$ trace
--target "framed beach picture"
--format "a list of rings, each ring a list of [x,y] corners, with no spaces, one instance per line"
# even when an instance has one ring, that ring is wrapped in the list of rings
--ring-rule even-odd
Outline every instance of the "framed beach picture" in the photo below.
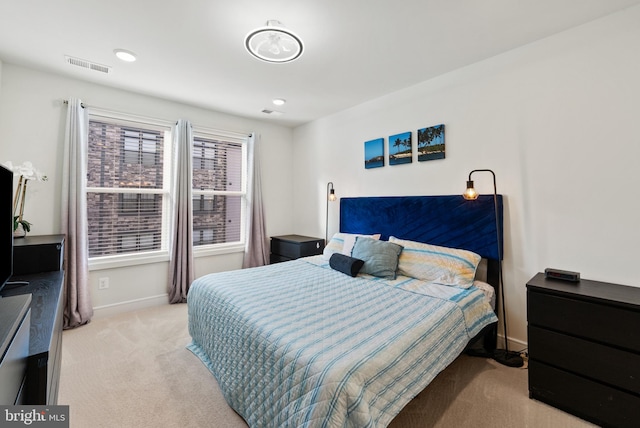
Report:
[[[384,166],[384,138],[379,138],[374,140],[368,141],[364,143],[365,155],[364,161],[365,165],[365,169],[369,169]]]
[[[412,162],[412,132],[404,132],[404,133],[393,135],[389,137],[388,146],[389,144],[389,164],[394,165],[403,164]]]
[[[420,129],[417,132],[418,161],[426,161],[440,159],[445,159],[445,143],[444,124],[434,126]]]

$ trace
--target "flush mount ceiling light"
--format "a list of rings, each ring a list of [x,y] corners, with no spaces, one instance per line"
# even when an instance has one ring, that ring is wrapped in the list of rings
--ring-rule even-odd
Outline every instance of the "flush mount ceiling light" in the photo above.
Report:
[[[116,49],[115,48],[114,53],[116,57],[123,61],[128,62],[132,62],[136,61],[137,57],[136,56],[133,52],[122,49]]]
[[[266,62],[277,63],[284,63],[293,61],[301,56],[303,52],[303,44],[301,39],[294,33],[284,27],[281,22],[274,20],[269,20],[264,27],[257,28],[249,33],[245,38],[245,48],[255,57]]]
[[[272,102],[274,105],[281,106],[285,104],[286,102],[286,100],[281,98],[276,98],[272,100]]]

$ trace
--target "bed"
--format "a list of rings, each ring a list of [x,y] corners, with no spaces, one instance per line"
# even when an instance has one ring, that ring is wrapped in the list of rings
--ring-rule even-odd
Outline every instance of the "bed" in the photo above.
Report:
[[[340,232],[328,243],[325,254],[262,267],[207,275],[192,282],[188,296],[189,326],[192,342],[188,347],[205,364],[215,377],[227,402],[252,427],[386,427],[402,408],[465,350],[481,354],[495,344],[496,317],[488,301],[487,292],[475,286],[476,277],[469,278],[466,257],[481,257],[488,261],[486,281],[497,287],[496,264],[498,253],[495,227],[502,227],[502,197],[498,198],[500,216],[496,226],[493,196],[467,202],[460,196],[341,198]],[[421,253],[425,249],[443,251],[448,259],[462,259],[465,268],[454,275],[447,273],[435,282],[423,277],[424,258],[410,259],[413,249]],[[363,270],[354,277],[347,271],[336,268],[334,260],[358,260],[357,255],[366,259]],[[388,266],[377,262],[379,255],[398,251],[395,275],[388,275]],[[346,244],[354,246],[349,252],[353,257],[340,255]]]

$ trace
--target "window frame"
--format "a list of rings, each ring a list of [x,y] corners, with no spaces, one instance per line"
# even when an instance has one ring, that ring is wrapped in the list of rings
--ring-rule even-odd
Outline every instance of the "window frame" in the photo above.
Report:
[[[226,143],[237,144],[241,146],[241,182],[240,190],[235,191],[225,190],[204,190],[192,188],[192,202],[197,197],[201,197],[201,207],[203,206],[202,197],[212,196],[214,201],[216,196],[238,196],[241,198],[240,215],[240,240],[235,242],[217,243],[211,244],[193,245],[194,255],[199,256],[211,255],[234,252],[244,251],[246,240],[246,228],[248,201],[249,194],[248,189],[248,163],[249,149],[248,151],[249,138],[248,134],[242,134],[233,132],[223,131],[197,126],[193,126],[193,136],[194,142],[199,138],[218,141]],[[197,228],[194,221],[192,233],[195,238],[196,232],[200,233],[202,229]],[[194,217],[207,212],[207,210],[194,211]],[[202,166],[208,158],[201,156]],[[193,171],[196,171],[196,166],[193,164]],[[215,157],[210,159],[215,160]]]
[[[89,122],[96,121],[116,125],[124,128],[131,127],[159,131],[163,133],[163,158],[158,160],[163,164],[162,188],[133,188],[123,187],[119,188],[105,187],[90,187],[87,181],[86,193],[103,193],[119,195],[126,194],[148,194],[160,196],[159,205],[162,209],[160,249],[152,250],[146,250],[130,253],[119,253],[110,255],[89,257],[88,263],[90,270],[96,270],[159,262],[169,261],[169,238],[168,234],[171,211],[171,186],[173,174],[172,149],[172,122],[94,108],[88,108]],[[126,216],[131,215],[122,211],[122,204],[118,207],[119,215]],[[138,154],[142,157],[142,145],[140,145]],[[141,235],[136,235],[136,241],[140,241]],[[122,197],[118,197],[118,204],[122,202]],[[137,197],[139,206],[142,197]],[[123,153],[120,161],[125,161]],[[123,144],[121,151],[126,151]]]
[[[94,257],[90,257],[88,261],[90,271],[169,261],[169,222],[173,215],[172,208],[172,186],[174,174],[173,143],[173,122],[90,107],[88,111],[89,121],[94,120],[113,124],[124,127],[127,125],[142,128],[148,126],[152,129],[160,128],[164,131],[163,148],[163,184],[161,189],[131,188],[116,188],[119,192],[113,192],[112,188],[86,187],[86,193],[126,193],[155,194],[161,196],[162,216],[161,249],[157,250]],[[197,136],[205,138],[241,144],[242,150],[242,162],[241,169],[242,185],[240,191],[202,191],[202,195],[224,195],[241,197],[240,237],[239,242],[211,244],[193,246],[194,257],[201,257],[241,252],[245,250],[248,197],[249,134],[217,130],[193,125],[194,142]],[[195,226],[191,233],[195,233]],[[87,134],[89,129],[87,125]]]

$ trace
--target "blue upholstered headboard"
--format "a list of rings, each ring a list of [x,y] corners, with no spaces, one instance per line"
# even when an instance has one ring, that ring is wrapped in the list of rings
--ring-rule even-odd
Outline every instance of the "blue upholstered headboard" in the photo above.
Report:
[[[340,231],[348,233],[381,234],[381,239],[387,239],[391,235],[398,238],[473,251],[484,258],[497,260],[499,256],[497,241],[493,195],[481,195],[477,200],[469,201],[458,195],[440,196],[370,197],[340,198]],[[500,234],[502,238],[503,212],[502,195],[498,195],[498,211]]]

